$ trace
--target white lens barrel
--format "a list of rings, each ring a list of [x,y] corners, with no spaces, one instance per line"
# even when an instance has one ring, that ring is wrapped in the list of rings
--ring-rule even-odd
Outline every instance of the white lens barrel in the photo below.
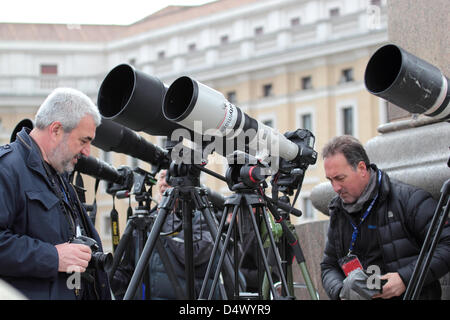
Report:
[[[280,157],[290,161],[295,159],[299,153],[299,149],[297,145],[275,130],[250,117],[224,98],[223,94],[199,82],[188,77],[181,77],[174,81],[168,90],[164,99],[163,112],[166,118],[194,131],[203,135],[226,136],[227,139],[237,138],[238,140],[247,138],[250,149],[256,150],[258,154],[275,157]],[[228,155],[230,150],[226,150]],[[237,145],[243,146],[243,143]]]

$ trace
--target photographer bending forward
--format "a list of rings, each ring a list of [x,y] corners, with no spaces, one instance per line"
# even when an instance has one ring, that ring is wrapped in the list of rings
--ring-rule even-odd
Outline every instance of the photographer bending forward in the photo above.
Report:
[[[325,173],[337,195],[329,204],[330,222],[327,242],[321,267],[323,287],[331,299],[360,299],[381,298],[385,299],[401,297],[404,293],[412,275],[418,256],[426,235],[437,204],[428,192],[392,179],[385,173],[369,162],[368,156],[360,142],[351,136],[343,136],[332,139],[323,149]],[[450,225],[446,224],[433,256],[420,298],[425,299],[440,299],[441,289],[438,279],[450,271]],[[357,265],[357,258],[363,270],[378,270],[379,283],[386,282],[381,288],[373,288],[371,280],[362,270],[350,272]]]
[[[110,292],[106,273],[88,265],[91,258],[91,249],[85,245],[68,242],[81,235],[93,238],[101,246],[99,237],[92,223],[88,217],[73,187],[68,183],[68,174],[73,170],[79,156],[84,155],[88,156],[90,152],[90,143],[94,139],[96,128],[102,120],[97,108],[87,96],[76,90],[65,88],[58,88],[49,95],[40,107],[35,118],[35,128],[31,131],[26,127],[18,133],[15,142],[0,147],[0,277],[22,292],[28,299],[110,299]],[[71,274],[74,271],[82,272],[77,274]]]

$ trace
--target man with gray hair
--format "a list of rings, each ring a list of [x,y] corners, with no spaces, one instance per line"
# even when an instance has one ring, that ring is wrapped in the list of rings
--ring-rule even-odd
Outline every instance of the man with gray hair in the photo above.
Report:
[[[95,266],[90,265],[92,254],[91,249],[88,245],[71,243],[73,239],[82,236],[92,238],[101,246],[100,238],[88,216],[68,178],[69,173],[73,170],[80,155],[88,156],[90,152],[90,145],[95,136],[96,128],[101,123],[101,117],[96,106],[88,97],[78,90],[67,88],[57,88],[47,97],[38,110],[35,119],[35,127],[31,130],[25,127],[18,133],[14,142],[0,147],[0,277],[23,293],[28,299],[110,299],[110,291],[106,273]]]
[[[333,138],[323,149],[323,154],[325,173],[337,195],[329,204],[330,222],[327,241],[321,266],[323,287],[331,299],[367,299],[380,298],[384,299],[401,298],[410,280],[419,254],[431,222],[437,203],[428,192],[391,178],[384,172],[371,163],[362,144],[354,137],[346,135]],[[420,297],[422,299],[441,299],[441,287],[438,279],[450,271],[450,227],[448,223],[444,228],[434,254]]]

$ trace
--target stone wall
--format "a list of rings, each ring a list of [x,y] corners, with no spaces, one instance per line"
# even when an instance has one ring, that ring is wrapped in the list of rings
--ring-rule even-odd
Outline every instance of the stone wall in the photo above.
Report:
[[[322,221],[316,221],[295,226],[301,248],[305,257],[307,269],[316,290],[319,295],[319,300],[328,300],[328,297],[322,286],[321,278],[320,263],[322,259],[326,241],[327,232],[329,224],[329,220],[324,220]],[[300,268],[296,262],[294,261],[292,269],[293,269],[293,273],[294,281],[302,285],[305,283]],[[295,292],[296,298],[300,300],[309,300],[311,298],[306,288],[301,289],[296,289]]]

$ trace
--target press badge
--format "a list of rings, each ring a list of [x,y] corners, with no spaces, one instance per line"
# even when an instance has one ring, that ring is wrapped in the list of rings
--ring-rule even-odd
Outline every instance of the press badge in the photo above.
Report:
[[[353,254],[350,254],[340,259],[339,260],[338,262],[346,277],[351,272],[357,269],[359,269],[364,270],[357,256]]]

